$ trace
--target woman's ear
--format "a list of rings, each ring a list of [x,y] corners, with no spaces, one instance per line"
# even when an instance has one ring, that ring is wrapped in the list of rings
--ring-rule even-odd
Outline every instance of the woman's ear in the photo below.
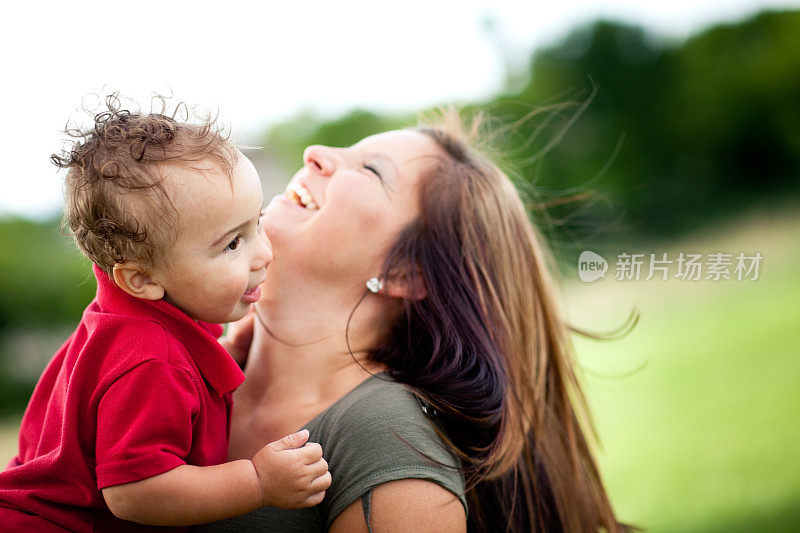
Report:
[[[421,271],[418,267],[413,275],[406,274],[390,275],[388,279],[384,282],[384,286],[380,292],[390,297],[399,298],[408,298],[414,300],[419,300],[427,297],[427,288]]]
[[[159,300],[164,297],[165,291],[163,287],[158,283],[151,280],[150,276],[146,272],[138,263],[133,262],[115,263],[112,272],[112,276],[118,287],[134,297],[149,300]]]

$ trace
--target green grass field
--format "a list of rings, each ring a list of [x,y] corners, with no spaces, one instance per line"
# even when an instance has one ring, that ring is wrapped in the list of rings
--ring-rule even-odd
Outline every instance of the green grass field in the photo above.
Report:
[[[605,329],[621,322],[634,304],[642,314],[639,324],[626,338],[614,341],[575,340],[601,442],[600,459],[613,502],[621,518],[655,532],[705,532],[800,531],[800,319],[800,216],[784,214],[777,218],[764,215],[724,235],[707,236],[691,243],[676,244],[668,250],[763,253],[758,281],[618,281],[606,278],[596,285],[570,284],[567,294],[569,316],[575,324]],[[654,246],[651,252],[669,251]]]
[[[648,251],[761,252],[763,257],[758,281],[615,281],[611,269],[606,279],[592,284],[568,283],[565,292],[568,315],[574,324],[597,330],[609,329],[622,322],[635,304],[642,320],[626,338],[614,341],[575,340],[580,362],[585,372],[586,389],[601,439],[600,461],[613,502],[621,519],[655,532],[701,532],[800,531],[800,295],[800,216],[791,211],[772,216],[762,215],[719,234],[710,234],[662,248],[654,246]],[[14,453],[18,420],[10,420],[0,426],[0,459],[5,463]]]

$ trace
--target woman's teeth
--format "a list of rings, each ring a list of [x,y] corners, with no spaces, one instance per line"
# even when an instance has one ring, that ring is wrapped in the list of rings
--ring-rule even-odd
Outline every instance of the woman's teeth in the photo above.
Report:
[[[304,208],[310,210],[318,210],[318,207],[308,190],[301,184],[294,182],[290,182],[287,188],[287,196]]]

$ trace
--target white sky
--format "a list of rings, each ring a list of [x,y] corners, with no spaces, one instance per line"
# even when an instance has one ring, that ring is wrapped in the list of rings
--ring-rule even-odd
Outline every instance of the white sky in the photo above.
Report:
[[[390,2],[349,0],[292,2],[171,0],[127,2],[74,0],[55,2],[11,2],[1,9],[0,44],[2,63],[0,149],[0,215],[13,213],[36,217],[53,214],[60,209],[61,180],[47,158],[61,146],[63,124],[74,115],[86,94],[118,90],[147,104],[152,91],[172,92],[176,97],[208,109],[218,108],[224,121],[243,134],[243,141],[272,122],[302,108],[335,115],[357,106],[381,110],[414,110],[431,104],[484,98],[500,88],[503,80],[503,52],[523,59],[536,47],[552,43],[574,27],[602,15],[640,24],[662,36],[680,38],[713,22],[737,20],[766,7],[800,7],[800,1],[760,0],[562,0],[555,2],[512,0],[463,0],[459,2],[410,0]],[[480,22],[489,14],[496,20],[499,43],[486,35]]]

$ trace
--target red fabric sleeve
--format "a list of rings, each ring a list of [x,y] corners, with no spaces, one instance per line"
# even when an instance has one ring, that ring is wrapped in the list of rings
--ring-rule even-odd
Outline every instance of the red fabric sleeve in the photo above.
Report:
[[[125,483],[134,482],[166,472],[184,464],[192,445],[193,422],[200,409],[200,400],[196,388],[187,372],[164,361],[151,360],[138,365],[115,381],[101,399],[98,410],[96,448],[96,470],[98,489]]]

